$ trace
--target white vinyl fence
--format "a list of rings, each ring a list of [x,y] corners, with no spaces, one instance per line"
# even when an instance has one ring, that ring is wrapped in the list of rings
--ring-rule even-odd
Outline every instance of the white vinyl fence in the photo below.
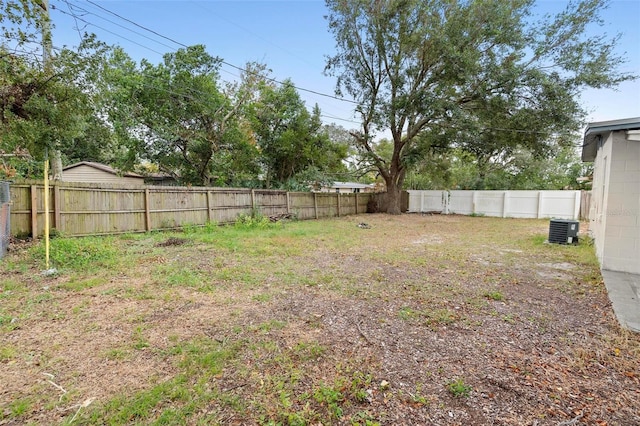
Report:
[[[451,191],[433,190],[409,190],[409,207],[408,212],[418,213],[435,212],[445,214],[480,215],[499,217],[530,218],[554,218],[578,220],[580,212],[581,191],[569,190],[547,191],[479,191],[455,190]]]

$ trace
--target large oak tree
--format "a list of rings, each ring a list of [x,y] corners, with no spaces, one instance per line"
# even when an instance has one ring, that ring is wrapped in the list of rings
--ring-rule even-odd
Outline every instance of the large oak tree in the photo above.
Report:
[[[337,93],[350,95],[357,103],[356,112],[361,118],[362,128],[353,135],[362,154],[377,168],[387,187],[386,209],[389,213],[400,214],[400,194],[408,168],[433,144],[452,141],[478,154],[494,152],[504,147],[524,147],[541,155],[548,154],[554,136],[567,134],[579,128],[584,112],[579,102],[579,93],[587,87],[611,87],[634,76],[618,71],[624,59],[614,51],[617,38],[608,38],[604,35],[586,36],[587,25],[599,22],[599,14],[606,5],[605,0],[587,0],[568,3],[564,12],[533,21],[534,1],[527,0],[327,0],[329,28],[336,40],[337,53],[327,61],[326,72],[337,77]],[[390,132],[394,148],[389,159],[379,156],[375,149],[375,140],[383,132]]]

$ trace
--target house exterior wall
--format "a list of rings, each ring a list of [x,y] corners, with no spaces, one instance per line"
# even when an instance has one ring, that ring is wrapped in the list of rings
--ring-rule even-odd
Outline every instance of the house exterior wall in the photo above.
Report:
[[[593,190],[592,218],[590,228],[595,241],[596,253],[602,268],[608,270],[640,274],[640,142],[626,140],[626,131],[615,131],[610,133],[608,138],[599,149],[595,161],[595,170]]]
[[[104,183],[136,185],[144,185],[144,179],[142,178],[119,176],[103,171],[87,165],[80,165],[63,171],[63,175],[62,180],[68,182]]]
[[[601,265],[603,269],[640,274],[640,143],[636,141],[630,141],[625,139],[625,132],[621,131],[612,133],[612,145],[611,162],[609,174],[609,185],[606,206],[606,226],[604,244],[604,252]]]
[[[338,193],[342,194],[363,193],[371,193],[376,191],[373,185],[367,185],[354,183],[353,185],[346,184],[340,185],[334,185],[330,187],[321,187],[319,192],[326,193]]]
[[[592,202],[590,212],[590,219],[589,231],[595,242],[596,255],[601,265],[603,257],[604,249],[606,222],[606,215],[605,215],[609,182],[609,175],[611,159],[613,133],[610,133],[607,139],[598,148],[596,157],[594,163],[594,173],[592,189]]]

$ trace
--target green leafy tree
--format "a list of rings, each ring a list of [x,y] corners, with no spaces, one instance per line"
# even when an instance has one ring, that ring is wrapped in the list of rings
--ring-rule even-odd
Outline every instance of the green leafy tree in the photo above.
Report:
[[[524,148],[515,149],[509,157],[502,156],[496,157],[487,163],[481,162],[471,153],[460,148],[456,148],[443,153],[430,153],[408,173],[405,185],[408,189],[517,190],[540,190],[581,189],[582,185],[576,179],[590,174],[588,166],[582,163],[574,146],[562,146],[557,148],[555,155],[541,158]]]
[[[260,153],[260,159],[263,169],[266,188],[277,187],[303,188],[308,185],[309,181],[322,182],[329,180],[327,176],[347,170],[343,162],[347,154],[347,145],[341,142],[333,142],[326,131],[323,131],[319,109],[316,105],[310,114],[291,81],[286,81],[278,87],[266,84],[262,86],[259,100],[254,104],[251,117],[252,126]]]
[[[362,128],[356,135],[358,144],[377,168],[387,186],[387,212],[400,214],[400,192],[407,174],[416,158],[424,155],[424,149],[440,141],[457,141],[467,150],[489,155],[506,147],[524,147],[540,155],[548,154],[552,136],[567,134],[578,129],[584,112],[576,96],[586,87],[611,87],[634,76],[617,71],[624,60],[613,51],[617,40],[598,35],[589,37],[584,34],[587,25],[598,21],[600,12],[607,3],[603,0],[587,0],[568,3],[565,12],[536,21],[531,20],[533,0],[326,0],[329,10],[328,23],[337,43],[337,54],[327,60],[326,72],[337,77],[337,92],[349,94],[357,103],[356,111],[362,119]],[[382,131],[389,131],[394,142],[391,157],[387,162],[377,154],[373,145],[376,135]]]
[[[196,45],[164,55],[163,63],[155,65],[143,59],[139,67],[120,49],[115,49],[108,59],[103,74],[100,91],[106,95],[101,103],[122,144],[129,147],[127,158],[122,159],[121,168],[128,169],[141,160],[147,160],[159,165],[161,171],[174,174],[184,183],[199,185],[225,185],[244,180],[248,177],[258,175],[258,164],[254,161],[257,153],[243,124],[242,112],[254,94],[252,87],[258,80],[262,67],[250,66],[250,70],[240,83],[221,87],[218,72],[221,60],[208,54],[203,45]]]
[[[374,180],[370,174],[371,169],[366,165],[364,165],[359,157],[356,149],[351,131],[338,124],[331,123],[322,125],[322,132],[326,134],[332,144],[339,146],[346,154],[339,167],[335,172],[335,177],[334,181],[361,181],[369,183]]]
[[[4,0],[0,5],[0,42],[6,52],[18,56],[28,56],[33,60],[37,60],[42,64],[41,46],[51,42],[50,23],[44,2],[35,0]]]
[[[99,158],[107,145],[109,129],[98,120],[92,103],[93,85],[86,77],[90,68],[100,61],[107,47],[87,34],[76,49],[66,48],[53,50],[50,46],[50,22],[44,3],[31,1],[6,1],[0,7],[0,15],[2,19],[2,35],[0,51],[0,150],[6,155],[15,155],[13,163],[15,174],[26,177],[41,176],[44,153],[48,152],[56,158],[61,149],[71,160],[88,156]],[[85,135],[99,133],[101,140],[93,146],[87,145]]]
[[[80,136],[87,127],[86,123],[93,116],[87,95],[72,81],[70,70],[62,63],[54,61],[50,70],[45,71],[33,65],[20,56],[6,54],[0,58],[0,128],[1,150],[5,152],[27,151],[33,158],[42,158],[46,150],[57,150]]]

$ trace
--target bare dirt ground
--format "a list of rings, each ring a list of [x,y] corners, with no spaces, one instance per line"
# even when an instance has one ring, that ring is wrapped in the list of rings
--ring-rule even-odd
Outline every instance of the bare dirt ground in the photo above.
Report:
[[[120,250],[117,261],[98,271],[64,271],[54,277],[42,277],[27,245],[15,247],[0,264],[0,424],[249,424],[520,425],[640,425],[640,337],[618,327],[590,247],[545,244],[548,221],[451,216],[363,215],[311,223],[293,222],[280,229],[259,229],[211,238],[200,234],[140,235],[111,241]],[[365,221],[371,229],[356,227]]]

